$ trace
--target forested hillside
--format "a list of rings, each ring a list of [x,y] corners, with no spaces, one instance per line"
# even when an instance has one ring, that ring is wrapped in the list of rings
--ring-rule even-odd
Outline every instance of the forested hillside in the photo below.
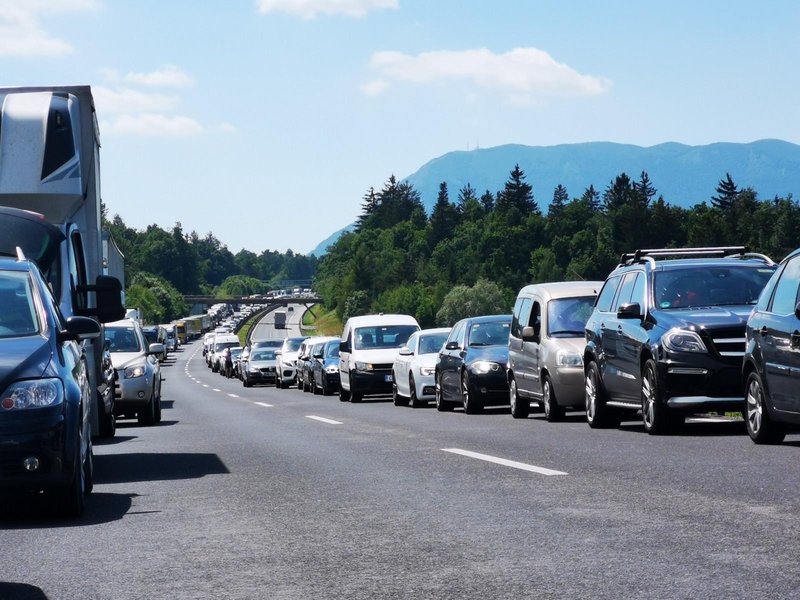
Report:
[[[419,193],[409,183],[390,178],[380,191],[371,190],[364,196],[363,209],[354,232],[344,234],[319,261],[316,288],[330,308],[334,308],[343,317],[368,311],[412,313],[424,327],[434,325],[446,294],[456,285],[474,286],[481,278],[498,285],[506,298],[508,311],[517,289],[530,282],[604,278],[623,253],[644,247],[743,245],[778,260],[798,245],[796,233],[800,224],[800,207],[791,197],[760,199],[753,188],[739,189],[731,177],[723,172],[714,196],[690,209],[671,205],[644,171],[635,179],[622,172],[601,189],[591,185],[574,197],[562,184],[549,191],[549,210],[545,216],[523,171],[516,165],[501,190],[478,192],[468,184],[451,194],[445,183],[440,184],[438,197],[430,216],[426,215]]]

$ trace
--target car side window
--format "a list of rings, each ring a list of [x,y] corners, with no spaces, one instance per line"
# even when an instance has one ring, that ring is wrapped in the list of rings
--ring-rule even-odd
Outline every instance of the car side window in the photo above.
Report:
[[[446,343],[457,342],[459,346],[463,346],[462,339],[465,326],[465,322],[460,322],[454,327]]]
[[[522,338],[522,328],[525,327],[529,320],[530,316],[532,302],[530,298],[521,298],[517,300],[512,319],[512,335],[517,338]]]
[[[638,272],[633,288],[630,299],[630,303],[638,303],[640,307],[644,310],[646,306],[646,276],[644,272]]]
[[[800,257],[797,257],[788,262],[776,286],[771,308],[770,312],[781,315],[793,314],[798,300],[798,289],[800,286]]]
[[[621,279],[621,276],[615,276],[608,279],[602,289],[598,297],[596,305],[597,311],[606,312],[610,311],[612,303]]]
[[[633,289],[637,272],[630,272],[625,275],[618,295],[614,305],[614,311],[618,310],[622,305],[630,303],[631,294]]]
[[[406,345],[408,348],[412,353],[416,353],[417,349],[418,341],[418,337],[416,333],[414,333],[408,340]]]
[[[531,313],[529,321],[529,326],[533,327],[534,331],[534,335],[538,338],[540,338],[541,330],[541,322],[542,318],[541,303],[538,301],[534,301],[532,305]]]

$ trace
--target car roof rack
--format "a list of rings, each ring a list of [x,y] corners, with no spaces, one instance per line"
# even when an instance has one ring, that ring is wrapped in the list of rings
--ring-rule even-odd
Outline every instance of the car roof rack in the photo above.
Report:
[[[637,250],[633,253],[622,254],[619,266],[624,266],[646,261],[649,262],[656,259],[673,258],[721,257],[739,257],[755,258],[757,255],[750,254],[745,246],[730,246],[726,247],[671,248],[649,249],[641,249]]]

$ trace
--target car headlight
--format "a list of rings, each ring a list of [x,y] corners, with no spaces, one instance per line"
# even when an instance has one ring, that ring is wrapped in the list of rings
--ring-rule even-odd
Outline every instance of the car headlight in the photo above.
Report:
[[[136,365],[138,366],[129,367],[124,370],[124,375],[126,379],[130,379],[144,376],[146,371],[145,365]]]
[[[48,378],[36,380],[18,381],[7,388],[0,401],[0,407],[6,410],[17,409],[41,408],[60,404],[63,400],[63,384],[59,379]]]
[[[581,367],[583,363],[582,355],[576,352],[568,350],[558,350],[556,358],[556,367]]]
[[[420,375],[423,376],[433,376],[435,373],[435,367],[420,367]]]
[[[480,374],[485,374],[491,371],[495,372],[500,370],[500,366],[498,363],[487,361],[477,361],[471,365],[471,370]]]
[[[330,374],[334,374],[339,372],[339,370],[338,366],[332,365],[333,366],[329,366],[326,368],[326,372]]]
[[[665,349],[671,352],[684,352],[707,353],[707,349],[704,343],[698,334],[694,331],[678,328],[671,329],[662,336],[662,342]]]
[[[370,363],[368,363],[356,361],[355,364],[355,369],[358,371],[372,371],[374,366]]]

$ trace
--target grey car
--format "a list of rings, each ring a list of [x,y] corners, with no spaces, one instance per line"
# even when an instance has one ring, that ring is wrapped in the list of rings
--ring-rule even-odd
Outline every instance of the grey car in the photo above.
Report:
[[[583,351],[585,344],[585,324],[592,311],[596,296],[604,283],[599,281],[580,281],[537,284],[524,287],[519,293],[514,308],[509,344],[509,362],[508,371],[511,412],[514,418],[527,418],[533,401],[542,407],[546,419],[551,422],[562,418],[567,407],[583,408],[585,400],[584,390]]]

